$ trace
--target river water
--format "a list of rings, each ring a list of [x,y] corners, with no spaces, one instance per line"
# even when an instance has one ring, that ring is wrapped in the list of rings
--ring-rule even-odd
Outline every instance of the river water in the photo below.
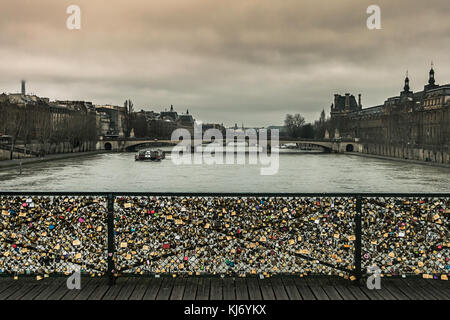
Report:
[[[316,154],[310,153],[280,154],[278,174],[261,176],[260,171],[262,165],[204,165],[192,164],[176,165],[169,159],[158,162],[134,162],[134,153],[108,153],[76,158],[59,160],[24,166],[20,176],[17,168],[0,171],[0,191],[108,191],[153,192],[309,192],[450,192],[450,169],[431,166],[342,154]]]

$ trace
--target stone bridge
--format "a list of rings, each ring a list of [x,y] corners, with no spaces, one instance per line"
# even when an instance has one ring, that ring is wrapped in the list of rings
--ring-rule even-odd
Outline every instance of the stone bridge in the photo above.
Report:
[[[107,150],[119,152],[128,151],[133,151],[139,148],[150,147],[158,147],[175,146],[182,141],[150,139],[135,139],[109,139],[99,140],[97,143],[97,150]],[[327,152],[343,153],[344,152],[362,152],[362,146],[358,141],[352,140],[320,140],[298,139],[281,139],[279,142],[279,146],[290,144],[315,146],[322,147]],[[271,141],[267,139],[267,144],[270,149]],[[204,140],[202,144],[206,144],[212,142]],[[226,145],[226,140],[224,140],[224,145]],[[194,141],[192,141],[192,145],[194,145]]]

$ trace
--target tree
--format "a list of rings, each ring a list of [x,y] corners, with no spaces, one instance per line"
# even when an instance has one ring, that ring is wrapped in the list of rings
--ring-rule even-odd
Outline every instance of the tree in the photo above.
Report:
[[[127,100],[124,102],[125,114],[125,126],[126,124],[125,132],[125,136],[128,137],[129,137],[132,129],[132,125],[134,120],[134,113],[133,104],[131,100]]]
[[[17,141],[21,136],[23,131],[26,124],[26,114],[25,110],[26,106],[7,105],[6,112],[7,110],[6,117],[7,121],[6,126],[6,130],[7,134],[11,135],[12,138],[11,143],[11,148],[10,159],[13,160],[13,152]]]
[[[327,121],[326,117],[325,112],[323,109],[320,115],[319,120],[315,121],[313,128],[315,132],[315,135],[314,135],[316,139],[322,139],[324,138],[326,129],[328,124]]]
[[[301,127],[300,132],[300,137],[306,139],[313,139],[315,136],[315,131],[313,127],[310,123],[307,124]]]
[[[285,120],[285,125],[287,128],[290,136],[294,138],[296,138],[300,135],[300,131],[301,127],[305,124],[305,120],[304,117],[299,114],[291,115],[292,114],[287,114]]]
[[[147,120],[144,113],[142,112],[137,114],[133,123],[134,132],[136,137],[140,138],[147,137],[148,135],[148,131]]]

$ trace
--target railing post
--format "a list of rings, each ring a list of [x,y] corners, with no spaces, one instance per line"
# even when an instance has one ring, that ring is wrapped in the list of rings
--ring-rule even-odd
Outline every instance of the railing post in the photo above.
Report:
[[[361,279],[362,275],[361,258],[362,258],[361,252],[362,242],[361,238],[362,232],[362,225],[361,221],[362,209],[362,199],[359,194],[356,199],[356,204],[355,227],[355,248],[354,257],[355,269],[354,273],[358,283]]]
[[[109,279],[109,286],[114,285],[115,281],[115,274],[114,276],[115,268],[114,261],[113,259],[115,250],[114,223],[114,197],[112,194],[108,194],[107,199],[107,226],[108,234],[107,238],[108,246],[108,255],[107,259],[108,265],[108,269],[107,271]]]

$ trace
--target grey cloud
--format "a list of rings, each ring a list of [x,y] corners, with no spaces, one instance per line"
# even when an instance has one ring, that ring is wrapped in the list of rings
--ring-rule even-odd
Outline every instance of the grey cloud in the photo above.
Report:
[[[435,61],[437,82],[450,82],[448,54],[450,47],[450,25],[448,0],[430,0],[376,1],[382,10],[382,30],[370,31],[366,28],[366,8],[375,2],[364,0],[296,0],[242,0],[236,1],[196,0],[177,1],[173,0],[59,1],[44,0],[36,1],[17,0],[4,4],[0,13],[0,91],[18,91],[20,78],[27,78],[29,88],[37,94],[56,99],[68,98],[89,100],[98,103],[121,103],[130,97],[139,108],[158,108],[173,104],[182,112],[188,107],[197,118],[207,121],[256,125],[280,124],[287,112],[301,112],[312,122],[323,108],[328,109],[334,93],[362,93],[365,106],[381,104],[387,96],[400,92],[405,71],[409,69],[413,90],[421,89],[426,80],[430,59]],[[69,32],[65,27],[66,6],[77,3],[82,8],[82,30]]]

